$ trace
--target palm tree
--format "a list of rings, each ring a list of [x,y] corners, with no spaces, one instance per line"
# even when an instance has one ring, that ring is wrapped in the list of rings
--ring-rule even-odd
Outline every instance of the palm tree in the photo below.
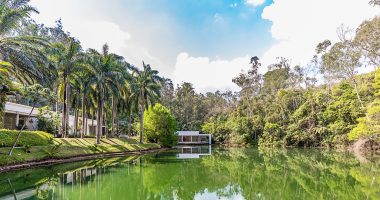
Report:
[[[116,92],[118,91],[118,84],[122,81],[123,73],[123,64],[124,58],[115,54],[109,53],[109,47],[106,43],[102,49],[101,53],[93,49],[89,49],[89,63],[94,75],[94,83],[96,87],[97,97],[97,144],[100,144],[100,138],[102,135],[103,113],[105,101],[105,95],[111,91]]]
[[[45,75],[48,68],[47,59],[42,50],[50,44],[45,40],[39,37],[31,36],[23,36],[14,34],[15,29],[19,27],[22,20],[29,18],[32,13],[39,13],[34,7],[28,5],[29,0],[1,0],[0,5],[0,60],[1,62],[5,61],[11,64],[12,69],[10,71],[14,77],[24,82],[31,84],[36,80],[42,83],[49,79]]]
[[[74,131],[76,135],[77,133],[79,122],[79,106],[81,106],[82,122],[82,129],[80,135],[82,139],[85,133],[86,125],[84,120],[88,117],[86,116],[87,94],[88,96],[90,89],[91,91],[91,85],[94,81],[95,76],[90,69],[90,66],[89,66],[85,64],[80,67],[80,68],[81,69],[74,73],[70,77],[70,84],[75,94],[73,94],[73,98],[72,101],[75,106],[75,107],[74,111],[75,115]]]
[[[0,70],[1,72],[0,77],[10,78],[10,76],[22,82],[31,84],[37,81],[42,84],[50,80],[46,74],[51,73],[53,74],[48,65],[46,56],[42,53],[44,48],[48,47],[49,43],[45,40],[39,37],[29,36],[23,36],[14,34],[15,30],[20,26],[20,22],[30,17],[31,13],[38,13],[35,8],[28,5],[29,0],[0,0]],[[6,99],[6,95],[9,91],[9,84],[6,84],[2,81],[0,81],[0,121],[2,121],[1,116],[3,115],[3,111]]]
[[[63,43],[57,43],[53,44],[50,54],[50,60],[55,63],[59,73],[62,80],[62,85],[61,85],[63,93],[63,112],[62,119],[63,137],[66,137],[68,130],[69,117],[70,105],[70,88],[69,79],[70,75],[76,71],[83,64],[85,56],[84,55],[80,43],[75,38],[67,37]]]
[[[127,131],[128,135],[131,135],[132,127],[132,116],[133,112],[138,112],[138,95],[135,94],[138,94],[138,88],[134,85],[136,84],[129,84],[129,87],[127,87],[127,91],[125,94],[125,102],[127,118],[128,122],[128,126]]]
[[[3,122],[4,112],[4,108],[6,100],[6,96],[10,93],[10,87],[12,84],[11,80],[9,76],[9,71],[7,66],[11,66],[11,64],[6,62],[1,62],[0,65],[0,128],[3,128]]]
[[[81,97],[82,91],[82,83],[80,78],[75,74],[71,75],[68,83],[70,86],[72,94],[71,97],[70,104],[74,109],[74,136],[78,136],[79,116],[79,107],[81,103],[82,95]]]
[[[95,114],[97,110],[97,95],[96,86],[91,82],[92,83],[88,85],[86,93],[87,93],[85,102],[86,112],[86,113],[91,115],[91,127],[94,127],[94,122],[96,114]],[[95,132],[91,132],[91,130],[90,129],[90,132],[93,133]],[[94,79],[91,80],[93,81]]]
[[[88,70],[89,71],[85,73],[81,80],[82,84],[82,126],[81,139],[86,134],[87,130],[87,117],[86,113],[87,113],[86,105],[88,105],[88,99],[87,95],[91,92],[91,84],[93,83],[94,79],[94,74],[90,74],[92,73]]]
[[[147,66],[143,61],[143,69],[142,71],[135,69],[134,72],[135,82],[137,89],[137,93],[134,95],[137,95],[137,99],[139,100],[140,108],[140,143],[143,143],[143,123],[144,113],[145,109],[149,103],[152,103],[160,97],[160,82],[161,78],[158,75],[158,71],[154,70],[152,70],[149,64]]]

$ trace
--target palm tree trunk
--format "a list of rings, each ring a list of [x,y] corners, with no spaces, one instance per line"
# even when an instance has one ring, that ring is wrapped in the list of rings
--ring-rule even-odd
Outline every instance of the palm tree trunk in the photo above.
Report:
[[[76,105],[75,112],[76,117],[75,130],[75,135],[78,136],[79,126],[79,104]],[[76,102],[78,103],[80,101]]]
[[[85,126],[84,137],[88,132],[88,120],[87,116],[88,116],[86,112],[85,117],[85,123],[86,121]]]
[[[119,135],[120,135],[120,131],[119,122],[119,115],[116,115],[116,134]]]
[[[131,127],[132,119],[131,114],[128,110],[129,114],[128,112],[128,136],[131,136]]]
[[[86,127],[87,121],[87,119],[85,115],[86,111],[86,107],[85,104],[86,100],[86,96],[85,92],[83,92],[82,105],[82,125],[81,138],[83,138],[83,137],[86,132],[85,131],[87,130],[85,130],[87,126]],[[86,122],[85,120],[86,118]]]
[[[70,124],[69,118],[70,112],[69,114],[70,110],[70,86],[71,85],[67,84],[66,89],[66,109],[65,130],[66,131],[65,135],[69,134],[68,133],[69,128],[70,128],[69,124]]]
[[[143,142],[143,122],[145,107],[145,99],[143,93],[144,95],[143,90],[140,95],[141,95],[141,106],[140,121],[140,144],[144,143]]]
[[[113,93],[112,98],[112,119],[111,132],[111,136],[114,136],[115,132],[114,130],[115,118],[115,98]]]
[[[94,121],[95,111],[93,111],[92,114],[92,119],[91,117],[92,122],[92,126],[94,129]],[[96,131],[95,128],[94,131]],[[95,133],[94,132],[94,134],[95,134]]]
[[[105,125],[105,134],[107,140],[108,138],[108,128],[107,124],[108,126],[107,121],[107,112],[105,107],[102,103],[102,111],[104,115],[104,119],[103,117],[104,121],[103,122]]]
[[[55,94],[57,99],[56,100],[56,109],[55,107],[56,111],[55,109],[56,116],[58,116],[59,108],[59,100],[58,93],[59,87],[59,83],[57,83],[57,87],[55,89]],[[58,135],[62,134],[60,132],[59,125],[56,125],[55,130],[56,128],[57,133],[56,131],[55,135],[56,137],[58,133]]]
[[[74,111],[74,122],[73,126],[74,130],[74,137],[78,136],[77,135],[77,126],[78,120],[77,122],[78,117],[77,112],[77,107],[75,104]]]
[[[63,81],[64,86],[63,99],[63,104],[62,121],[62,137],[65,138],[66,136],[66,118],[67,106],[66,102],[67,96],[67,78],[64,74]]]
[[[120,116],[116,115],[116,134],[119,135],[119,117]]]
[[[98,93],[98,100],[97,117],[97,134],[96,138],[97,140],[97,144],[100,144],[100,138],[102,135],[102,100],[101,95],[102,97],[100,90]]]

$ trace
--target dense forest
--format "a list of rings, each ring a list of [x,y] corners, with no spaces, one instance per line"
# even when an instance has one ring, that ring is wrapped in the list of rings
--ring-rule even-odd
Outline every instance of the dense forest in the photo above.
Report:
[[[240,87],[240,92],[227,91],[202,94],[196,92],[191,83],[183,83],[176,85],[169,79],[163,77],[148,64],[142,63],[142,67],[134,66],[121,56],[110,52],[111,47],[105,44],[101,51],[90,49],[84,50],[78,40],[65,31],[60,19],[53,28],[34,22],[29,16],[38,10],[28,5],[28,1],[6,0],[1,2],[0,30],[0,118],[2,118],[5,102],[11,98],[42,110],[44,106],[57,113],[49,118],[40,115],[40,129],[51,133],[58,137],[84,137],[85,123],[79,119],[90,118],[97,121],[98,130],[96,135],[99,144],[101,136],[110,137],[140,134],[140,140],[173,144],[175,130],[200,130],[206,133],[212,133],[215,143],[236,144],[257,144],[261,146],[318,146],[335,147],[344,145],[363,137],[378,139],[380,128],[380,71],[376,70],[366,74],[359,73],[361,69],[380,65],[380,16],[363,22],[355,31],[342,25],[337,32],[340,40],[334,43],[327,39],[316,45],[315,54],[307,66],[292,65],[291,58],[278,57],[276,62],[268,66],[262,66],[258,57],[254,56],[246,63],[250,65],[250,70],[242,73],[230,80]],[[69,136],[68,115],[75,116],[74,134]],[[269,69],[263,75],[258,72],[263,67]],[[160,131],[156,129],[157,125],[167,123]],[[101,128],[103,124],[109,128],[103,133]],[[379,1],[371,1],[371,5],[378,6]],[[156,115],[165,116],[157,119]],[[161,133],[154,136],[153,132]]]

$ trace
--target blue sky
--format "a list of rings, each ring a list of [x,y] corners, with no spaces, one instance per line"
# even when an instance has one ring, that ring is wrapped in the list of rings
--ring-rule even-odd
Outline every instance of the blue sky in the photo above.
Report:
[[[196,89],[203,92],[228,89],[237,90],[238,88],[231,82],[232,78],[248,68],[249,57],[256,55],[262,59],[263,65],[261,71],[265,72],[267,65],[275,61],[277,56],[285,56],[292,60],[293,64],[305,65],[312,56],[316,44],[325,39],[337,40],[336,29],[342,23],[354,28],[358,26],[362,20],[367,19],[379,13],[378,9],[369,6],[367,0],[217,0],[72,0],[31,0],[32,4],[39,10],[40,14],[33,16],[38,22],[53,26],[55,20],[61,18],[65,29],[80,40],[85,48],[100,48],[106,41],[110,46],[111,50],[125,57],[128,61],[137,66],[141,66],[142,60],[159,70],[163,76],[173,79],[176,84],[185,81],[193,83]]]
[[[251,54],[258,54],[265,50],[274,41],[269,33],[271,22],[267,20],[262,20],[261,15],[263,8],[272,2],[269,1],[262,5],[257,7],[248,6],[244,1],[219,1],[185,0],[179,1],[163,0],[151,1],[143,0],[140,4],[149,5],[143,8],[158,15],[166,15],[174,21],[176,29],[171,30],[176,36],[173,41],[168,41],[171,45],[175,45],[195,56],[205,56],[214,57],[218,56],[229,59],[242,55]],[[126,6],[130,3],[125,2]]]

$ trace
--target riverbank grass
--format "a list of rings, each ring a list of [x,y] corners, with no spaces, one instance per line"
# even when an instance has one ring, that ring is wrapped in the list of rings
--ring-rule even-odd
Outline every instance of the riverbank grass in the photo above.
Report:
[[[101,139],[101,144],[96,145],[96,138],[53,138],[51,144],[42,146],[29,146],[31,147],[21,146],[15,148],[12,156],[8,156],[8,153],[11,147],[4,147],[0,148],[0,166],[27,162],[30,161],[36,161],[54,158],[62,158],[73,157],[82,155],[86,155],[106,153],[110,153],[123,152],[143,150],[151,149],[161,147],[157,144],[148,143],[144,144],[140,144],[136,138],[119,138]]]

